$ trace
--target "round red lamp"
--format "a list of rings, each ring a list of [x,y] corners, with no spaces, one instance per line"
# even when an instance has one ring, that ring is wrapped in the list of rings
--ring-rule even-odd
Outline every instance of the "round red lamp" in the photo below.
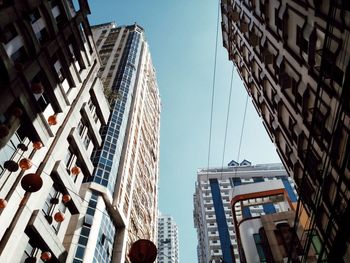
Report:
[[[55,114],[48,117],[48,124],[51,126],[53,126],[57,124],[57,115]]]
[[[45,262],[51,259],[52,257],[51,253],[49,252],[43,252],[40,257],[42,261],[43,260]]]
[[[17,164],[18,163],[12,160],[7,160],[9,161],[5,161],[4,164],[4,168],[5,168],[11,172],[15,172],[18,171],[19,167],[19,165]]]
[[[32,167],[32,163],[30,159],[24,158],[22,159],[21,159],[19,163],[19,167],[23,170],[27,170],[31,168]]]
[[[133,243],[129,251],[129,255],[128,255],[132,263],[150,263],[154,262],[157,256],[157,249],[155,245],[152,241],[144,239],[141,239]]]
[[[67,204],[65,203],[67,203],[71,200],[71,196],[68,194],[66,194],[62,196],[62,199],[63,203]]]
[[[54,219],[56,222],[60,222],[64,221],[65,215],[64,217],[64,213],[63,213],[59,211],[60,212],[55,213],[54,218]]]
[[[21,181],[21,185],[24,190],[31,193],[36,192],[40,190],[43,184],[42,178],[37,174],[33,173],[31,173],[24,176]]]
[[[43,146],[43,145],[40,141],[37,141],[33,142],[33,148],[37,150],[41,149]]]
[[[71,172],[74,176],[78,175],[81,171],[80,167],[76,166],[75,166],[71,168]]]
[[[7,201],[6,200],[1,198],[0,201],[0,209],[4,209],[7,205]]]

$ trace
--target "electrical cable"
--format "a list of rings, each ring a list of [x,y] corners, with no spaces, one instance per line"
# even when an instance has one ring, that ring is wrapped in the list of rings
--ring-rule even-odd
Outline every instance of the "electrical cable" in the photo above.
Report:
[[[220,8],[220,1],[218,1],[218,11],[217,15],[216,34],[215,49],[214,60],[213,73],[212,88],[211,101],[210,118],[209,133],[208,150],[207,169],[207,178],[208,176],[210,161],[211,143],[212,133],[213,113],[214,107],[214,102],[216,75],[217,58],[218,36],[219,28]]]
[[[246,98],[244,112],[242,124],[240,138],[237,157],[237,162],[239,162],[241,148],[243,137],[244,130],[246,118],[247,106],[248,102],[248,98],[249,96],[247,92]]]
[[[224,137],[223,150],[221,166],[221,178],[222,180],[223,172],[224,160],[226,148],[227,135],[229,119],[231,104],[231,99],[233,83],[234,69],[235,68],[233,64],[231,75],[230,85],[229,96],[227,111],[226,117],[225,132]]]

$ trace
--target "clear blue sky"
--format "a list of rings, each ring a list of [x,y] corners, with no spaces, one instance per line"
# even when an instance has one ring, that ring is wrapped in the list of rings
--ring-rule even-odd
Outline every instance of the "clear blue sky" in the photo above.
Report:
[[[103,23],[113,21],[120,25],[132,24],[136,22],[144,27],[151,50],[154,65],[156,69],[162,102],[161,127],[160,179],[159,192],[159,207],[162,213],[172,215],[179,226],[180,246],[180,263],[197,263],[196,249],[197,241],[196,234],[193,224],[193,195],[195,187],[196,170],[207,166],[210,111],[216,28],[217,8],[218,0],[152,0],[90,0],[91,15],[89,19],[91,24]],[[220,28],[219,37],[217,69],[217,79],[215,87],[215,94],[211,156],[210,161],[210,166],[221,166],[223,150],[224,133],[232,63],[228,61],[226,50],[222,47],[221,30]],[[249,98],[245,130],[243,137],[241,153],[241,160],[245,158],[255,163],[279,162],[279,158]],[[237,157],[238,147],[246,94],[245,90],[239,76],[235,72],[227,142],[224,164]]]

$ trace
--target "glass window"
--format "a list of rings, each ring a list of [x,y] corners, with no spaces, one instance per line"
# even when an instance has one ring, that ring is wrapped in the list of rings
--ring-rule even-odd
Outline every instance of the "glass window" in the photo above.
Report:
[[[29,15],[29,19],[32,24],[34,23],[41,18],[41,17],[40,13],[38,9],[36,9],[30,14]]]
[[[44,203],[42,210],[43,211],[45,215],[50,215],[50,213],[54,205],[58,199],[58,195],[59,195],[58,191],[53,187],[52,187],[49,192]]]
[[[84,145],[86,149],[88,148],[91,141],[91,139],[89,135],[90,134],[86,134],[85,138],[84,139]]]
[[[260,235],[258,234],[253,234],[253,236],[256,246],[260,260],[260,262],[264,263],[267,262],[266,259],[265,253],[263,247],[263,246]]]
[[[76,253],[76,257],[79,258],[83,259],[84,253],[85,248],[81,246],[78,246],[77,249]]]
[[[72,151],[68,148],[64,161],[65,166],[68,168],[70,167],[72,159],[74,155]]]
[[[82,120],[80,120],[77,127],[78,134],[81,136],[83,134],[85,126],[82,122]]]

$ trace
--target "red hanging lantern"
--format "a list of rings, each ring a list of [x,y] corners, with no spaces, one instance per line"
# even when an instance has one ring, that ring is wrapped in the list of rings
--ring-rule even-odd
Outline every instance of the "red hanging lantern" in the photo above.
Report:
[[[43,146],[43,145],[40,141],[37,141],[33,142],[33,148],[37,150],[41,149]]]
[[[28,149],[28,148],[25,144],[21,143],[20,142],[17,146],[17,148],[23,151],[27,151]]]
[[[60,222],[64,221],[65,216],[64,213],[63,213],[59,211],[60,212],[55,213],[54,218],[54,219],[56,222]]]
[[[43,184],[42,178],[37,174],[33,173],[31,173],[24,176],[21,181],[21,185],[24,190],[31,193],[36,192],[41,189],[41,188]]]
[[[12,113],[15,117],[20,118],[23,114],[23,110],[20,108],[19,107],[15,107],[12,112]]]
[[[68,194],[66,194],[62,196],[62,202],[66,204],[67,203],[70,201],[71,201],[71,196]]]
[[[141,239],[133,243],[129,251],[129,255],[128,255],[132,263],[150,263],[154,262],[157,256],[157,249],[155,245],[152,241],[144,239]]]
[[[24,158],[22,159],[21,159],[19,163],[19,167],[23,170],[27,170],[31,168],[32,167],[32,163],[30,159]]]
[[[14,172],[18,171],[19,167],[17,163],[18,162],[16,162],[12,160],[7,160],[9,161],[5,161],[4,164],[4,168],[5,168],[11,172]]]
[[[57,114],[53,114],[55,115],[51,115],[48,119],[48,124],[51,126],[53,126],[57,124]]]
[[[34,94],[42,94],[44,91],[44,89],[43,85],[39,82],[37,83],[32,83],[31,88],[31,89]]]
[[[7,201],[6,200],[1,198],[0,201],[0,209],[4,209],[7,205]]]
[[[9,129],[6,125],[2,124],[0,124],[0,138],[3,138],[7,136],[8,134],[9,136]]]
[[[77,176],[81,171],[80,167],[76,166],[75,166],[71,168],[71,173],[75,176]]]
[[[51,253],[47,251],[45,252],[43,252],[40,257],[42,261],[43,260],[45,262],[51,259],[52,257]]]

